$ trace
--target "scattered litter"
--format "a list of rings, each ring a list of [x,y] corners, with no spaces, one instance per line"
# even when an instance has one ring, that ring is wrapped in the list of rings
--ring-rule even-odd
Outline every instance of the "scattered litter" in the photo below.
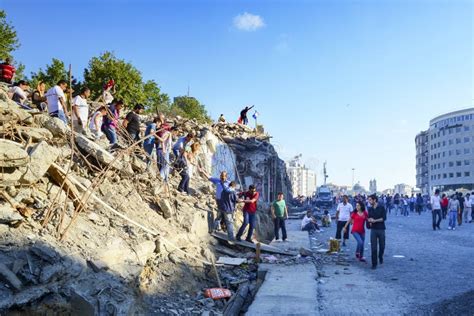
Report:
[[[204,292],[204,296],[207,298],[211,298],[215,300],[223,299],[224,298],[228,298],[232,296],[232,294],[230,290],[222,288],[213,288],[209,289],[206,289]]]
[[[405,258],[405,256],[403,255],[393,255],[394,258]]]
[[[243,258],[239,258],[223,257],[219,257],[218,261],[215,263],[219,264],[230,265],[234,266],[238,266],[242,264],[247,262],[247,259]]]

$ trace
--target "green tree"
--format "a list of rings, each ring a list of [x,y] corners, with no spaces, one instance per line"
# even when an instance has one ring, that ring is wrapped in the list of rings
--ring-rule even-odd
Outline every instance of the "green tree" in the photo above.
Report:
[[[15,81],[23,80],[27,80],[25,73],[25,65],[21,63],[19,63],[14,67],[16,68],[15,77]]]
[[[170,112],[170,99],[168,95],[160,92],[161,90],[158,85],[154,80],[149,80],[143,85],[144,100],[143,104],[148,112],[152,112],[157,114],[161,112],[168,113]]]
[[[47,88],[51,87],[57,84],[58,80],[68,80],[68,72],[65,67],[64,62],[58,59],[53,58],[50,65],[46,65],[46,69],[44,70],[40,68],[38,72],[34,73],[33,71],[31,74],[31,78],[30,83],[32,87],[36,87],[39,81],[45,82]]]
[[[11,56],[11,52],[15,50],[20,46],[15,29],[6,19],[6,14],[4,10],[0,10],[0,59],[4,59]]]
[[[176,111],[177,113],[182,112],[184,117],[190,118],[194,118],[201,122],[207,122],[211,120],[208,115],[204,105],[200,103],[197,99],[193,97],[183,96],[174,97],[174,101],[172,105],[172,111]]]

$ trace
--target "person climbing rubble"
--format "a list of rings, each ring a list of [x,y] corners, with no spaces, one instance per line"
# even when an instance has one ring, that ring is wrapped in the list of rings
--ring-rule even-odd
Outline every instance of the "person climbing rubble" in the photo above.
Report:
[[[122,100],[117,100],[116,102],[110,105],[107,111],[108,113],[103,118],[103,122],[101,128],[102,132],[105,134],[111,145],[113,149],[118,147],[118,140],[117,136],[116,129],[118,125],[118,121],[120,116],[120,112],[124,104]]]
[[[184,152],[186,147],[190,146],[193,142],[194,137],[194,133],[190,132],[185,136],[178,138],[178,139],[174,145],[172,150],[175,158],[175,161],[179,160],[182,155]]]
[[[288,210],[284,199],[284,195],[281,191],[277,195],[277,199],[273,202],[271,206],[271,210],[272,218],[274,222],[274,228],[275,240],[279,242],[279,231],[281,228],[282,234],[282,240],[285,241],[287,240],[287,236],[286,225],[285,221],[288,217]]]
[[[243,234],[248,225],[250,224],[246,240],[248,242],[253,243],[252,238],[253,232],[255,227],[256,221],[257,202],[259,198],[259,194],[256,189],[255,185],[250,185],[248,192],[243,192],[239,194],[239,198],[245,198],[239,201],[245,203],[243,209],[244,220],[237,234],[236,239],[240,241]]]
[[[113,94],[116,92],[115,87],[115,83],[113,79],[110,79],[103,87],[103,91],[100,97],[99,96],[99,101],[102,101],[105,106],[109,105],[113,102],[114,98]]]
[[[76,96],[73,100],[72,105],[72,116],[73,126],[74,130],[78,132],[86,135],[88,134],[87,127],[89,112],[89,108],[87,100],[90,96],[91,92],[88,87],[82,87],[80,94]]]
[[[145,130],[145,135],[144,135],[146,139],[143,141],[143,145],[144,149],[148,156],[146,160],[148,165],[150,164],[152,155],[154,150],[158,145],[158,143],[156,139],[155,140],[156,132],[161,126],[160,117],[156,116],[151,123],[148,124]]]
[[[224,209],[222,205],[221,200],[222,192],[229,187],[230,183],[228,180],[228,175],[226,171],[222,171],[219,178],[211,177],[208,173],[203,170],[202,172],[205,177],[216,186],[215,200],[218,207],[218,214],[216,218],[213,223],[213,230],[216,231],[219,227],[222,219],[227,225],[227,221],[225,219],[227,213]]]
[[[247,115],[248,111],[252,109],[255,106],[253,105],[250,107],[246,106],[240,113],[240,116],[238,122],[240,124],[246,125],[248,124],[248,120]]]
[[[68,124],[67,113],[68,115],[66,104],[66,100],[65,91],[67,90],[68,84],[66,80],[60,80],[56,85],[48,90],[45,95],[47,99],[48,108],[48,112],[51,117],[57,117],[67,125]]]
[[[100,106],[92,116],[89,125],[89,129],[92,134],[94,138],[99,139],[104,135],[101,130],[101,128],[103,121],[103,117],[107,115],[107,108],[104,106]]]
[[[200,148],[200,143],[194,143],[189,147],[187,148],[181,156],[180,171],[181,180],[178,186],[178,191],[185,195],[190,195],[189,185],[190,181],[193,177],[195,168],[199,168],[197,161],[197,154]]]
[[[46,104],[47,99],[45,96],[45,90],[46,86],[45,82],[41,81],[39,81],[37,85],[36,89],[32,94],[31,98],[33,103],[39,111],[44,111],[47,107],[47,102]]]
[[[140,138],[140,117],[139,115],[143,112],[144,108],[144,106],[140,104],[138,104],[134,106],[133,110],[128,113],[122,123],[122,125],[126,130],[127,131],[132,142],[138,141]]]

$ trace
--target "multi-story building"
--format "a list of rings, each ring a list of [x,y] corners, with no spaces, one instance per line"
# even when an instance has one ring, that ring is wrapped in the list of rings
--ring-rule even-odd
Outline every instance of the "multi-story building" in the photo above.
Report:
[[[301,164],[299,160],[300,156],[298,156],[288,162],[287,163],[287,172],[291,182],[293,195],[294,197],[301,196],[312,197],[316,189],[316,175],[314,171],[309,169],[305,166]]]
[[[377,191],[377,184],[375,179],[369,181],[369,189],[370,193],[376,193]]]
[[[429,167],[428,163],[429,151],[429,131],[422,131],[417,135],[415,139],[416,149],[416,187],[420,189],[423,195],[430,193],[429,186]]]
[[[421,143],[417,145],[417,168],[420,167],[420,173],[416,172],[420,175],[420,182],[416,185],[423,191],[425,182],[428,182],[428,191],[431,192],[436,188],[443,190],[454,190],[461,189],[474,190],[474,107],[441,115],[431,120],[429,128],[427,132],[428,143],[418,139],[423,132],[417,135],[417,139]],[[424,177],[423,159],[427,160],[428,178]],[[421,163],[418,165],[418,152],[420,152]],[[425,149],[425,156],[422,155],[424,146],[427,146],[427,152]]]
[[[413,192],[413,187],[407,184],[398,184],[394,186],[394,188],[393,193],[395,194],[399,193],[398,194],[411,196],[411,195]]]

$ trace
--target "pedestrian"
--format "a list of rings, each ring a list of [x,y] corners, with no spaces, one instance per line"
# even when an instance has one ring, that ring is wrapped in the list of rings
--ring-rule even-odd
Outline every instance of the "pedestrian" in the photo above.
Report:
[[[118,141],[116,129],[117,129],[121,110],[124,104],[122,100],[118,100],[111,104],[108,109],[107,114],[103,117],[103,121],[101,129],[104,134],[105,134],[111,145],[111,148],[114,149],[118,146]]]
[[[473,207],[474,209],[474,191],[470,193],[472,194],[470,196],[471,206],[471,211]],[[474,214],[473,214],[474,212],[471,212],[471,223],[474,222]]]
[[[413,193],[409,199],[409,204],[410,212],[413,213],[415,209],[416,198],[415,197]]]
[[[449,224],[448,229],[451,230],[455,230],[457,218],[458,218],[458,214],[461,213],[460,208],[460,206],[457,194],[453,194],[450,199],[449,202],[448,207],[449,215]]]
[[[440,201],[442,212],[442,218],[446,220],[448,209],[449,200],[446,194],[443,193],[441,199],[441,203]]]
[[[371,234],[370,238],[371,242],[371,253],[372,269],[376,269],[378,263],[383,264],[383,259],[385,247],[385,231],[386,211],[383,207],[378,205],[377,201],[378,201],[377,197],[374,193],[368,199],[370,206],[368,213],[368,219],[369,227],[371,230]]]
[[[89,87],[82,87],[80,94],[76,96],[73,100],[72,105],[72,115],[73,129],[79,133],[87,135],[87,130],[89,111],[89,107],[87,101],[91,93]]]
[[[95,139],[99,139],[104,135],[101,129],[103,121],[103,117],[107,115],[107,108],[104,106],[100,106],[92,116],[89,125],[89,129]]]
[[[126,130],[127,131],[132,142],[135,142],[140,140],[140,117],[139,115],[143,112],[144,108],[144,106],[140,104],[138,104],[134,106],[133,110],[128,113],[122,123],[123,126]]]
[[[401,202],[402,204],[403,216],[409,217],[409,202],[408,195],[404,195],[406,196],[402,196]]]
[[[309,231],[307,232],[311,235],[315,233],[313,232],[320,232],[320,229],[317,223],[317,221],[313,214],[311,210],[308,210],[306,213],[305,217],[302,219],[301,226],[301,230],[304,231]]]
[[[236,186],[235,181],[231,181],[228,186],[223,187],[221,194],[220,201],[220,208],[221,216],[222,220],[224,220],[227,230],[228,239],[231,241],[235,241],[234,232],[233,221],[237,200],[237,195],[235,190]]]
[[[67,116],[68,114],[66,104],[66,97],[64,93],[68,86],[67,80],[60,80],[56,85],[48,90],[45,95],[47,99],[47,104],[48,112],[51,117],[57,117],[67,125],[68,123]]]
[[[439,196],[440,190],[436,188],[435,193],[432,197],[431,196],[430,202],[432,210],[432,222],[433,230],[437,230],[436,229],[440,230],[440,224],[442,219],[441,204],[441,200]]]
[[[367,262],[363,255],[364,253],[365,229],[366,224],[368,219],[368,213],[365,208],[365,204],[361,201],[356,202],[356,212],[351,212],[351,217],[344,227],[344,234],[348,230],[348,226],[352,224],[352,234],[356,240],[357,244],[355,256],[362,262]]]
[[[221,200],[222,192],[229,186],[230,182],[228,179],[228,175],[226,171],[221,171],[219,178],[213,177],[203,170],[202,169],[202,173],[208,178],[208,180],[216,186],[215,200],[218,208],[218,213],[215,220],[213,220],[213,226],[212,230],[217,231],[223,219],[225,223],[225,213],[221,204]]]
[[[247,115],[248,111],[252,109],[255,106],[253,105],[250,107],[246,106],[240,113],[239,122],[241,124],[246,125],[248,124],[248,120]]]
[[[353,212],[353,206],[349,203],[349,199],[347,195],[343,195],[343,202],[338,205],[336,213],[336,218],[337,224],[336,235],[335,239],[336,239],[340,241],[341,239],[341,233],[343,229],[349,220],[352,212]],[[344,233],[342,245],[346,247],[346,240],[350,239],[349,238],[349,234],[347,229]]]
[[[274,222],[274,228],[275,240],[278,241],[279,239],[279,232],[281,228],[282,234],[282,240],[285,241],[287,240],[287,236],[286,225],[285,221],[288,217],[288,212],[286,203],[284,199],[284,195],[281,191],[277,195],[277,199],[272,203],[271,208],[272,218]]]
[[[400,199],[400,195],[397,193],[396,193],[393,200],[393,203],[395,211],[395,215],[398,216],[398,211],[400,210],[400,206],[401,202]]]
[[[160,176],[166,184],[168,182],[171,166],[170,157],[172,145],[172,132],[164,128],[163,127],[163,123],[161,123],[160,127],[157,133],[157,140],[159,141],[157,149],[157,155],[158,167],[160,172]]]
[[[237,234],[236,239],[240,241],[243,234],[248,225],[249,225],[247,236],[245,240],[253,244],[252,237],[256,222],[257,202],[259,198],[259,194],[256,189],[255,185],[250,185],[248,191],[239,194],[239,198],[245,198],[241,202],[245,202],[243,209],[244,220]]]
[[[197,160],[197,154],[200,147],[200,143],[193,143],[190,148],[183,153],[181,157],[182,161],[182,169],[180,173],[181,177],[181,180],[178,186],[178,191],[185,195],[190,195],[189,184],[194,174],[194,170],[198,167]]]
[[[32,97],[32,102],[36,107],[39,110],[44,112],[47,107],[47,99],[45,96],[45,91],[46,85],[43,81],[39,81],[37,85],[36,89],[32,94],[31,99]]]
[[[463,217],[465,223],[471,223],[472,213],[472,206],[471,202],[470,195],[471,194],[467,193],[465,198],[464,201]]]
[[[148,124],[145,130],[145,139],[143,142],[143,146],[145,151],[147,155],[146,161],[148,166],[150,165],[151,159],[153,152],[153,150],[157,147],[158,143],[155,137],[156,136],[156,132],[160,127],[160,120],[158,116],[156,116],[150,124]]]
[[[4,62],[5,63],[0,64],[0,81],[8,84],[12,84],[14,80],[16,70],[14,66],[12,65],[12,61],[10,57],[7,57]]]
[[[423,208],[423,199],[421,193],[418,193],[416,199],[416,211],[420,216],[421,214],[421,212]]]
[[[458,192],[457,197],[459,201],[460,212],[458,214],[458,225],[461,226],[462,224],[462,218],[464,210],[464,206],[465,198],[464,198],[462,193],[460,192]]]

